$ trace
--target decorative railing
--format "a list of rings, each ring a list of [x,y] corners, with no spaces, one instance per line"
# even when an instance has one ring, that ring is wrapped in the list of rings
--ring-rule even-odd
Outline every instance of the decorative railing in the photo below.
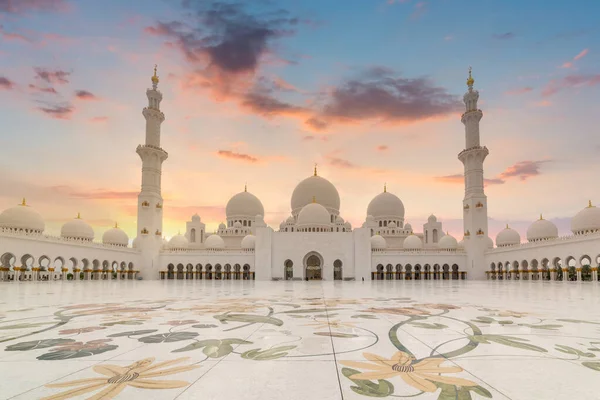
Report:
[[[137,252],[137,250],[129,247],[119,245],[107,244],[102,243],[85,239],[67,238],[52,235],[35,233],[26,233],[21,231],[17,231],[9,228],[0,228],[0,236],[19,238],[30,240],[35,240],[54,243],[58,243],[78,245],[85,247],[103,248],[108,249],[133,252]]]
[[[428,255],[451,254],[464,255],[467,253],[462,249],[446,249],[426,248],[421,249],[372,249],[372,254],[391,255],[404,255],[411,254]]]
[[[195,255],[210,254],[233,255],[243,255],[252,254],[256,251],[253,249],[164,249],[160,251],[163,254],[188,254]]]
[[[524,249],[554,245],[569,242],[578,242],[591,240],[600,239],[600,232],[595,232],[595,233],[576,235],[570,235],[554,238],[544,240],[540,240],[533,242],[521,243],[512,245],[500,246],[493,249],[489,249],[486,253],[500,252],[509,250]]]

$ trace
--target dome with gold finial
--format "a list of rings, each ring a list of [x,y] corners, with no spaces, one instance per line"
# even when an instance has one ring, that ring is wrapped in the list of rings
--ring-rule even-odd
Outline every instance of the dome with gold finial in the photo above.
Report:
[[[245,186],[244,191],[236,194],[229,200],[226,206],[226,218],[229,220],[236,218],[253,220],[256,215],[264,215],[264,208],[260,200],[253,194],[247,191],[247,186]]]
[[[106,244],[127,247],[128,245],[129,239],[127,235],[123,230],[119,228],[117,223],[115,223],[115,226],[104,233],[102,239],[103,244]]]
[[[4,210],[0,215],[0,228],[5,228],[28,233],[42,233],[45,228],[45,223],[41,215],[34,209],[27,204],[25,199],[23,198],[21,204]]]
[[[381,219],[386,220],[390,219],[393,220],[398,220],[399,223],[404,223],[405,208],[401,200],[395,195],[387,191],[387,185],[384,185],[384,191],[373,198],[369,204],[367,210],[367,215],[372,215],[376,222]]]
[[[521,239],[519,233],[515,230],[511,228],[507,224],[505,229],[498,233],[496,237],[496,246],[501,247],[506,246],[510,246],[519,244]]]
[[[82,219],[80,213],[78,213],[77,217],[67,222],[62,226],[61,231],[61,237],[69,239],[75,239],[88,241],[92,241],[94,238],[94,231],[90,224]]]
[[[572,232],[576,235],[591,233],[596,232],[600,230],[600,208],[593,206],[590,199],[588,206],[579,212],[572,218],[571,223],[571,228]]]
[[[316,197],[317,202],[325,207],[331,215],[339,215],[340,203],[340,197],[338,191],[332,183],[326,179],[318,175],[316,165],[313,174],[299,183],[294,190],[292,194],[291,201],[292,215],[297,216],[304,207],[312,202],[313,197]]]
[[[530,242],[534,242],[544,240],[552,239],[558,237],[558,229],[555,224],[550,221],[543,219],[543,217],[540,213],[540,218],[531,224],[527,230],[527,240]]]
[[[316,195],[313,202],[303,207],[298,216],[297,227],[301,229],[308,228],[324,228],[329,229],[331,226],[331,219],[330,214],[326,208],[322,205],[317,202]]]

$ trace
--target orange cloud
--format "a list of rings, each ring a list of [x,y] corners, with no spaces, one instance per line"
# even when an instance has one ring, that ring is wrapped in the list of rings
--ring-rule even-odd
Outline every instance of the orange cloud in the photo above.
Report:
[[[89,119],[90,122],[95,123],[103,123],[108,121],[110,119],[106,116],[97,116]]]
[[[223,158],[236,160],[245,162],[250,163],[256,163],[260,161],[257,157],[246,154],[234,152],[227,150],[218,150],[216,154],[220,157]]]

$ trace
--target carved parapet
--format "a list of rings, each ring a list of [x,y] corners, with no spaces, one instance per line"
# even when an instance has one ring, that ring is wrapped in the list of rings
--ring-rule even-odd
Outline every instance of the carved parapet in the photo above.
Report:
[[[145,228],[144,227],[141,231],[142,236],[143,235],[146,235],[150,232]]]

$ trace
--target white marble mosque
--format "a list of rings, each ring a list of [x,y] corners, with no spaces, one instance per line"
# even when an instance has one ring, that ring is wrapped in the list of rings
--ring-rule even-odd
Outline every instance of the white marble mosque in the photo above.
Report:
[[[479,95],[470,72],[464,97],[465,110],[461,120],[465,127],[465,148],[457,157],[464,164],[465,194],[462,202],[464,233],[460,240],[444,233],[442,221],[431,215],[420,231],[415,231],[405,218],[405,206],[398,197],[384,188],[368,205],[363,226],[353,227],[343,219],[339,193],[331,182],[319,175],[316,167],[310,176],[300,181],[291,196],[290,216],[275,229],[264,223],[264,207],[257,196],[245,190],[233,196],[226,205],[226,220],[215,233],[208,233],[199,215],[193,215],[185,227],[185,234],[179,234],[166,241],[162,231],[164,204],[161,194],[162,164],[169,156],[161,146],[161,124],[166,118],[159,108],[163,97],[158,88],[159,79],[155,69],[151,87],[146,92],[148,103],[142,113],[146,121],[146,142],[135,149],[142,160],[142,182],[138,202],[137,235],[130,244],[130,238],[116,225],[98,241],[91,226],[79,216],[63,225],[60,238],[46,234],[44,218],[26,201],[0,213],[0,280],[18,282],[22,281],[156,279],[193,280],[358,280],[522,280],[597,281],[600,258],[600,209],[590,203],[572,218],[572,236],[559,237],[556,225],[541,216],[528,228],[526,240],[508,226],[493,241],[488,235],[487,197],[484,192],[483,162],[490,151],[480,143],[479,123],[483,115],[477,104]]]

